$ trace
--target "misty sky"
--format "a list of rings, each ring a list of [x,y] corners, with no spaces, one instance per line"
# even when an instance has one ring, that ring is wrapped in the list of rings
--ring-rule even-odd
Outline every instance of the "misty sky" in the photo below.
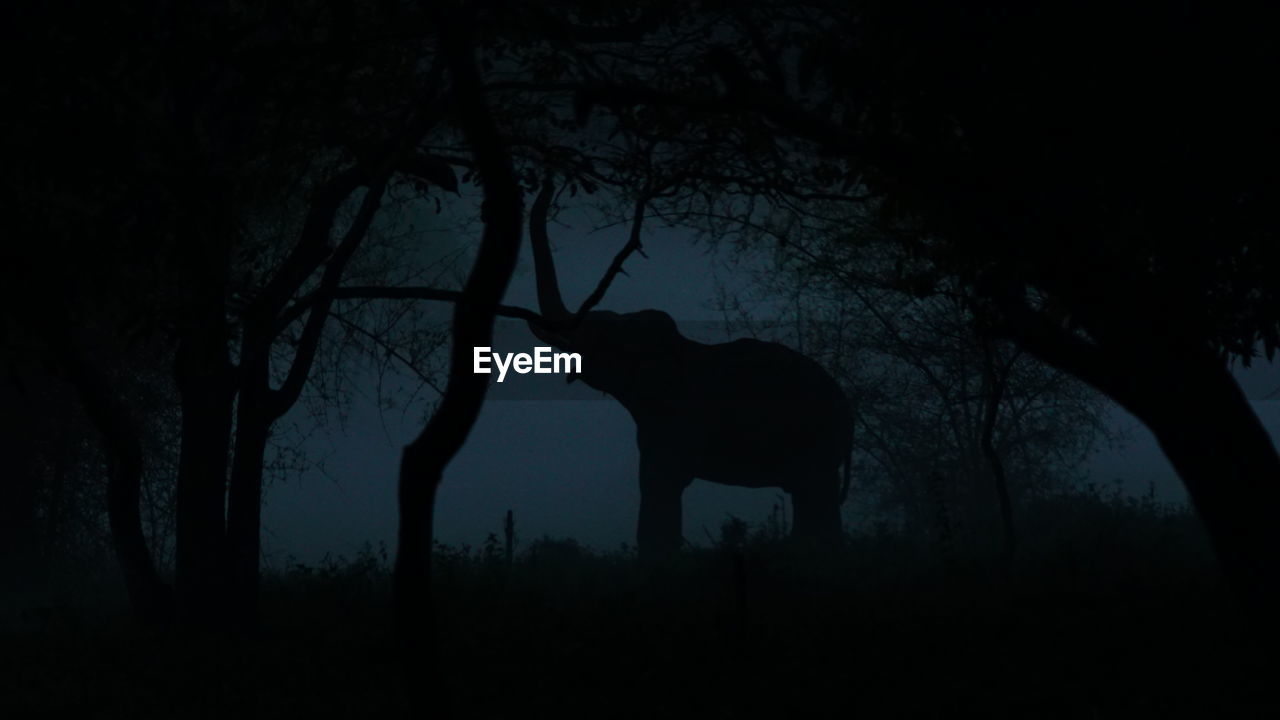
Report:
[[[567,387],[559,376],[512,375],[501,385],[495,385],[468,443],[448,467],[436,510],[436,537],[443,542],[479,545],[489,533],[499,533],[506,509],[514,510],[519,535],[524,544],[543,535],[570,536],[602,550],[633,542],[639,498],[633,424],[622,406],[578,383]],[[313,437],[306,445],[310,458],[324,462],[324,472],[312,471],[268,489],[264,511],[264,548],[269,566],[280,566],[289,556],[314,563],[326,553],[350,556],[365,542],[395,544],[395,483],[401,447],[422,429],[419,413],[379,412],[372,399],[354,401],[345,431]],[[724,254],[709,254],[707,245],[693,245],[688,234],[655,230],[644,240],[648,259],[634,255],[600,307],[624,312],[654,307],[672,313],[689,335],[689,328],[707,330],[709,342],[720,315],[714,308],[717,285],[740,286],[745,275],[726,265]],[[1087,468],[1097,483],[1123,479],[1127,491],[1142,492],[1153,482],[1159,499],[1181,502],[1186,496],[1151,435],[1132,417],[1115,408],[1112,423],[1129,435],[1123,446],[1098,451]],[[749,520],[764,520],[782,491],[771,489],[750,490],[696,481],[685,494],[685,538],[704,545],[729,512]],[[595,284],[624,239],[624,227],[592,234],[557,233],[556,261],[567,303],[576,307]],[[1275,441],[1280,434],[1280,368],[1263,364],[1237,375]],[[505,302],[532,308],[537,306],[527,246]],[[527,351],[537,343],[520,322],[503,321],[499,341]]]

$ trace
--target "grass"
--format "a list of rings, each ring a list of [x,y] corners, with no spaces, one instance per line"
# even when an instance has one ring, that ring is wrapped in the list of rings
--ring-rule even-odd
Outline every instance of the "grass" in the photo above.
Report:
[[[376,718],[405,712],[411,695],[428,687],[434,700],[460,717],[1031,717],[1137,717],[1172,714],[1261,715],[1278,706],[1269,689],[1271,667],[1257,663],[1257,643],[1224,590],[1195,519],[1179,509],[1092,491],[1042,499],[1022,509],[1020,553],[1010,566],[960,545],[945,550],[902,531],[854,535],[839,552],[817,553],[780,539],[776,528],[728,521],[711,548],[692,549],[666,567],[643,567],[629,551],[598,553],[569,540],[545,538],[530,544],[508,564],[496,539],[477,549],[439,546],[435,556],[437,651],[432,671],[406,679],[397,661],[389,619],[389,571],[386,554],[372,550],[311,566],[295,565],[263,579],[263,632],[255,638],[138,634],[118,609],[68,610],[65,618],[9,629],[6,648],[14,668],[3,701],[28,712],[72,711],[87,717],[229,717],[329,715]]]

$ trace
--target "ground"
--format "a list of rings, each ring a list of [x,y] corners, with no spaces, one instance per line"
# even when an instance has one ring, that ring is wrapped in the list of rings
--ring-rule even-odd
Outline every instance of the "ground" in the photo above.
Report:
[[[137,630],[117,605],[29,607],[7,625],[4,703],[26,714],[68,711],[87,717],[275,717],[314,714],[377,718],[412,709],[412,700],[424,697],[458,717],[1000,717],[1129,718],[1161,715],[1271,716],[1280,706],[1271,690],[1274,666],[1259,660],[1261,643],[1224,588],[1192,515],[1134,503],[1096,499],[1062,501],[1023,514],[1028,536],[1012,563],[885,532],[852,535],[847,548],[827,555],[791,545],[762,528],[746,533],[727,531],[717,547],[688,551],[669,566],[643,567],[630,552],[595,553],[564,539],[527,543],[509,565],[497,542],[478,549],[439,547],[435,565],[437,647],[433,663],[406,676],[388,620],[387,560],[378,551],[313,567],[295,566],[265,579],[262,632],[256,635],[205,637]]]

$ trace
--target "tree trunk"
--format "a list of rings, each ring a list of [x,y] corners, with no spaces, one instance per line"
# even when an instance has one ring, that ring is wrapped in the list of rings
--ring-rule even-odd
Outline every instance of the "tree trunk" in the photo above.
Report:
[[[504,520],[504,557],[505,565],[509,567],[513,564],[515,544],[515,527],[513,511],[508,508]]]
[[[1227,577],[1258,618],[1271,617],[1280,598],[1280,460],[1273,442],[1229,371],[1214,359],[1178,357],[1170,360],[1170,372],[1160,387],[1142,386],[1142,395],[1127,406],[1150,428],[1185,485],[1193,503],[1210,536]]]
[[[228,607],[236,624],[243,629],[250,629],[256,624],[259,581],[261,508],[263,484],[263,469],[271,422],[264,409],[247,396],[253,393],[242,392],[237,411],[236,441],[229,486],[226,545]]]
[[[172,610],[172,594],[157,573],[143,530],[140,509],[141,482],[144,460],[139,431],[132,414],[123,404],[100,369],[83,357],[82,353],[69,345],[63,347],[63,359],[68,375],[88,416],[101,435],[108,468],[106,506],[113,547],[120,566],[131,605],[138,619],[146,624],[160,624],[168,621]]]
[[[241,375],[236,413],[235,444],[228,490],[225,561],[227,603],[233,622],[242,629],[252,629],[256,623],[259,581],[260,535],[263,474],[266,448],[272,424],[276,418],[270,406],[269,363],[271,328],[269,322],[246,322],[241,353]]]
[[[399,480],[399,535],[393,579],[395,618],[411,662],[423,662],[430,647],[430,566],[434,499],[445,468],[465,441],[479,413],[489,384],[488,376],[471,372],[473,347],[492,345],[494,317],[516,265],[521,236],[522,212],[521,192],[505,140],[500,136],[486,104],[470,36],[470,18],[461,18],[443,33],[442,42],[453,78],[453,96],[459,125],[467,139],[484,187],[484,229],[477,257],[460,299],[454,307],[450,373],[441,404],[422,432],[403,452]]]
[[[227,353],[226,326],[218,306],[218,317],[207,324],[186,329],[179,341],[175,367],[175,375],[182,405],[181,440],[176,498],[177,510],[175,593],[177,604],[177,619],[185,625],[212,626],[221,624],[224,617],[222,590],[224,565],[226,473],[234,395],[234,385]]]
[[[0,473],[0,593],[7,593],[29,582],[38,568],[45,564],[40,561],[42,536],[41,531],[54,525],[58,487],[43,487],[33,468],[36,447],[23,419],[39,412],[39,408],[28,402],[10,404],[9,394],[3,393],[0,402],[9,405],[0,417],[0,456],[6,459]],[[39,522],[39,492],[44,489],[49,505],[43,522]],[[56,482],[57,461],[52,472]]]
[[[142,449],[135,434],[124,432],[121,438],[111,438],[106,443],[114,447],[108,450],[108,468],[107,509],[114,550],[121,567],[130,601],[137,617],[145,624],[165,624],[172,616],[172,595],[169,587],[162,582],[157,572],[143,532],[139,505],[143,464]]]
[[[1005,562],[1011,562],[1016,552],[1017,542],[1012,503],[1003,462],[994,444],[994,432],[1007,381],[1007,372],[1002,376],[997,370],[993,347],[989,341],[983,341],[985,402],[980,443],[982,451],[992,474],[1000,512],[1003,533]]]
[[[403,450],[398,481],[399,522],[396,558],[393,573],[393,595],[396,626],[403,645],[412,657],[417,657],[427,648],[433,647],[431,602],[429,581],[431,572],[434,504],[444,465],[452,457],[440,458],[441,451],[428,449],[422,439],[431,428],[430,423],[422,435]]]
[[[1013,308],[1009,314],[1009,335],[1032,354],[1088,382],[1132,413],[1152,431],[1183,482],[1211,540],[1227,578],[1262,629],[1275,630],[1274,609],[1280,597],[1280,461],[1275,446],[1223,361],[1203,345],[1162,335],[1133,331],[1108,333],[1106,344],[1089,343],[1058,329],[1024,309]]]

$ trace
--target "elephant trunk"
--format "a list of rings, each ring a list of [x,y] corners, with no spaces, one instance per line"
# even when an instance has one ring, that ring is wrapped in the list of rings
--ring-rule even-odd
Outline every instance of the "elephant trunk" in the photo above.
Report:
[[[536,287],[540,313],[553,325],[567,320],[569,315],[561,296],[550,248],[547,230],[547,215],[555,187],[552,176],[547,176],[531,208],[529,229],[535,270]]]

